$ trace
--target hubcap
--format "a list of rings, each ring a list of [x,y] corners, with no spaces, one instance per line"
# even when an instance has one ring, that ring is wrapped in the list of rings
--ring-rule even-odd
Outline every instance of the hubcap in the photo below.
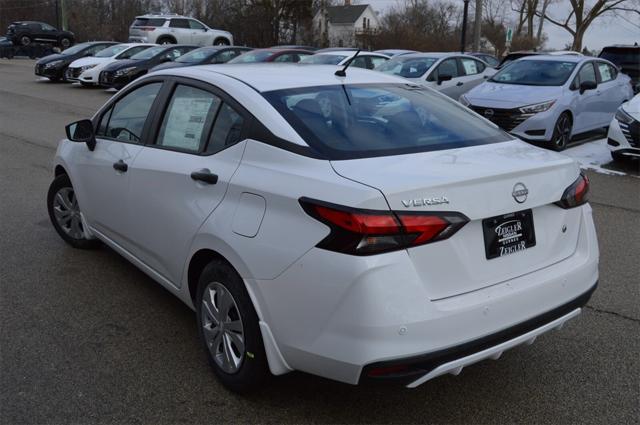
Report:
[[[231,374],[236,373],[242,365],[245,351],[245,343],[242,319],[234,297],[223,285],[217,282],[212,282],[206,288],[203,295],[201,310],[201,324],[207,346],[216,364],[225,372]]]
[[[67,39],[63,39],[61,42],[62,46],[65,48],[69,47],[70,41]]]
[[[21,38],[21,43],[22,45],[26,45],[30,44],[31,41],[30,38],[25,36]]]
[[[73,189],[69,187],[64,187],[59,190],[54,197],[53,204],[53,208],[55,219],[62,230],[73,239],[84,239],[84,231],[81,218],[79,206]]]

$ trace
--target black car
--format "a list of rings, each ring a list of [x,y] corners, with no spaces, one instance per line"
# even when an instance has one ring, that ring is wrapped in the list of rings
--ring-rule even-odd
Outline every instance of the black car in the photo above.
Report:
[[[192,45],[162,45],[149,48],[133,56],[129,59],[123,59],[106,66],[99,76],[99,84],[106,87],[110,87],[120,89],[130,82],[149,72],[150,69],[159,64],[174,61],[181,56],[193,50],[198,48],[198,46]]]
[[[53,44],[65,49],[73,45],[75,37],[73,33],[69,31],[59,30],[52,26],[44,22],[28,21],[18,21],[10,24],[7,33],[7,38],[12,41],[14,45],[26,46],[34,42]]]
[[[64,78],[66,70],[73,61],[80,58],[94,55],[98,52],[108,47],[120,43],[107,41],[100,41],[98,42],[89,42],[78,44],[70,48],[65,50],[61,53],[53,54],[44,57],[37,61],[35,67],[35,75],[49,78],[52,81],[57,81]]]
[[[604,47],[598,57],[608,60],[613,63],[619,68],[621,72],[627,75],[631,78],[631,83],[635,94],[636,93],[640,92],[640,47],[637,42],[635,45],[616,45]]]
[[[193,50],[181,56],[174,61],[160,64],[152,68],[150,71],[154,71],[164,69],[183,67],[189,66],[209,64],[220,64],[225,63],[230,60],[243,53],[252,49],[247,47],[231,46],[208,46]]]

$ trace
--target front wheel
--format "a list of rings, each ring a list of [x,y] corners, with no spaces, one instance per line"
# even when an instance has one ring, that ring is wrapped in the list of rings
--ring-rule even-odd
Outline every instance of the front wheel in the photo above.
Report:
[[[85,232],[84,225],[81,218],[81,213],[74,189],[69,178],[65,173],[56,177],[51,184],[47,196],[47,207],[50,219],[56,231],[63,240],[75,248],[86,249],[90,249],[99,246],[99,242],[94,239],[87,239]]]
[[[566,112],[561,114],[556,122],[551,140],[552,144],[551,146],[553,150],[557,151],[561,151],[565,149],[569,143],[571,138],[571,134],[572,126],[571,116]]]
[[[20,37],[19,41],[21,46],[27,46],[31,44],[32,42],[32,41],[31,37],[27,35],[24,35]]]
[[[60,45],[63,50],[68,48],[70,47],[72,43],[70,39],[66,37],[64,37],[60,39]]]
[[[235,392],[244,393],[258,389],[269,374],[267,362],[257,314],[241,278],[231,266],[221,260],[215,260],[206,266],[200,276],[196,303],[199,334],[205,347],[209,362],[216,376],[226,387]]]

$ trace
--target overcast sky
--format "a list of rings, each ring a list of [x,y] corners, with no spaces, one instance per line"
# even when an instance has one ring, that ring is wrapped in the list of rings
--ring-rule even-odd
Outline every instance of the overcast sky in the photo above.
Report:
[[[636,42],[640,43],[640,18],[638,14],[627,13],[620,17],[600,17],[588,29],[583,40],[583,47],[598,51],[604,46],[612,44],[632,44]],[[572,42],[572,37],[570,33],[563,29],[554,25],[547,21],[544,25],[543,30],[548,36],[546,47],[552,49],[563,49],[566,44]],[[571,9],[568,0],[560,0],[557,4],[551,5],[549,15],[560,20],[568,15]],[[351,3],[371,4],[374,9],[383,12],[398,2],[403,4],[404,0],[358,0]],[[450,0],[463,5],[463,0]],[[474,13],[471,7],[469,13]]]

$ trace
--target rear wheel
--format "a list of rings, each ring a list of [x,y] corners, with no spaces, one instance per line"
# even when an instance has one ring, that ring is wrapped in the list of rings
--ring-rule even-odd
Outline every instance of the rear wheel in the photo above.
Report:
[[[228,39],[224,38],[216,38],[213,44],[217,46],[226,46],[230,45],[230,43]]]
[[[26,35],[22,35],[19,39],[20,45],[25,46],[27,46],[31,44],[32,42],[32,40],[30,36]]]
[[[56,231],[63,240],[75,248],[86,249],[90,249],[99,246],[99,240],[85,238],[85,232],[84,225],[81,218],[81,213],[74,189],[69,178],[65,173],[56,177],[51,184],[47,196],[47,207],[50,219]]]
[[[553,135],[551,140],[552,144],[551,146],[553,150],[560,151],[564,150],[570,142],[571,137],[572,123],[571,117],[568,112],[563,112],[558,118],[554,127]]]
[[[258,389],[268,376],[268,367],[257,314],[241,278],[230,265],[221,260],[214,260],[204,268],[199,280],[198,291],[196,303],[199,334],[206,350],[207,356],[217,378],[228,388],[233,391],[243,393]]]
[[[176,40],[171,37],[160,37],[157,42],[157,43],[161,45],[176,44]]]

